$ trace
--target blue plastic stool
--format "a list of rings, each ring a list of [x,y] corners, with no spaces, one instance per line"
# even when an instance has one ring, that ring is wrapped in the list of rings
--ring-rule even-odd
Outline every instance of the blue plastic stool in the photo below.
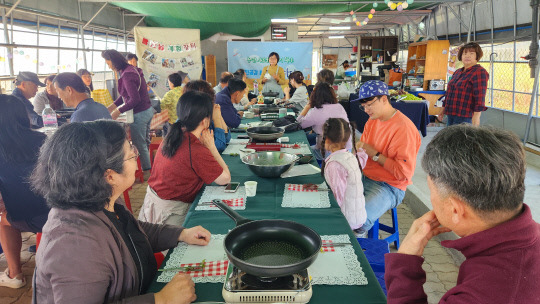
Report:
[[[384,240],[364,238],[356,238],[361,247],[368,261],[374,272],[385,272],[384,254],[389,253],[389,244]]]
[[[368,232],[368,238],[377,239],[379,238],[379,230],[385,231],[391,235],[384,239],[389,244],[393,242],[397,249],[399,249],[399,234],[398,223],[397,208],[391,208],[392,216],[392,223],[393,227],[388,226],[383,224],[380,224],[378,218],[375,222],[372,228]]]
[[[364,238],[357,238],[357,242],[358,241],[370,265],[373,270],[376,277],[385,295],[387,294],[384,277],[385,271],[384,255],[389,252],[389,244],[384,240]]]

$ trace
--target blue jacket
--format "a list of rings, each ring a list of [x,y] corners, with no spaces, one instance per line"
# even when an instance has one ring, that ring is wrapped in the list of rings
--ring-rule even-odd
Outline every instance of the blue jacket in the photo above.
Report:
[[[42,128],[43,124],[42,117],[35,112],[32,103],[24,96],[22,92],[19,88],[15,88],[12,93],[13,94],[11,95],[16,97],[23,102],[29,117],[31,125],[31,127],[35,129]]]
[[[77,105],[76,109],[70,118],[70,122],[77,122],[94,121],[100,119],[112,119],[111,115],[105,106],[99,103],[95,102],[91,97],[82,101]]]
[[[237,111],[232,103],[230,94],[228,86],[216,95],[215,103],[220,105],[222,117],[229,128],[236,128],[240,125],[241,118]]]
[[[214,139],[215,145],[218,151],[221,153],[225,150],[231,138],[231,134],[230,132],[226,133],[224,132],[226,131],[221,128],[216,128],[212,120],[209,129],[210,129],[214,131]]]

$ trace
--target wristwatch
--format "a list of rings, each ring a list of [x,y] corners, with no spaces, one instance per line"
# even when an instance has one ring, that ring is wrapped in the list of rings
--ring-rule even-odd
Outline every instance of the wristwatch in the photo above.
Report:
[[[377,153],[377,154],[372,157],[372,160],[376,162],[379,160],[379,155],[382,153],[378,152]]]

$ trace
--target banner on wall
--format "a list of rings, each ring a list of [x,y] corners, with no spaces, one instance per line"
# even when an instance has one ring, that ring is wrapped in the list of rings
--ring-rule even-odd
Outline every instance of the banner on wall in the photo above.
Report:
[[[138,64],[143,71],[148,84],[157,95],[161,97],[169,90],[168,81],[168,76],[173,73],[180,71],[187,73],[192,80],[199,79],[203,68],[202,64],[200,42],[200,29],[194,29],[158,28],[156,27],[135,27],[134,31],[135,35],[136,53],[139,59]]]
[[[245,70],[248,78],[255,79],[260,78],[263,68],[269,65],[268,60],[268,55],[272,52],[278,53],[280,58],[278,65],[284,69],[286,76],[295,71],[302,71],[305,80],[312,81],[312,58],[313,46],[312,42],[252,42],[230,41],[227,44],[228,66],[228,70],[233,72],[240,68]]]

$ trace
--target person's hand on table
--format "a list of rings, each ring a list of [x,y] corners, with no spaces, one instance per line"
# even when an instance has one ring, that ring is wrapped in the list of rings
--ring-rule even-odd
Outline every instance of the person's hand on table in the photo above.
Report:
[[[192,245],[207,246],[211,238],[211,233],[207,230],[201,226],[196,226],[191,228],[187,228],[182,231],[178,239],[180,241]]]
[[[398,253],[411,255],[422,256],[424,249],[431,238],[440,234],[451,231],[449,228],[441,227],[439,222],[434,212],[433,211],[429,211],[421,217],[414,221],[408,233],[402,242],[398,251]]]
[[[244,111],[238,111],[238,114],[241,116],[239,117],[243,117]]]
[[[179,273],[173,277],[171,281],[164,286],[162,290],[154,294],[155,302],[157,304],[176,303],[183,304],[187,304],[195,301],[197,297],[195,293],[195,285],[189,274]]]

